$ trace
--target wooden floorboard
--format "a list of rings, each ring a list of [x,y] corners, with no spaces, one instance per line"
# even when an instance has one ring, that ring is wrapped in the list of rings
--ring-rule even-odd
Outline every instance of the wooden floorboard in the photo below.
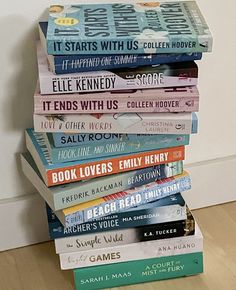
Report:
[[[119,290],[157,290],[229,290],[236,290],[236,202],[217,206],[194,211],[194,215],[203,233],[205,239],[204,246],[204,274],[190,277],[155,282],[124,287],[120,287]],[[70,290],[74,289],[73,275],[71,271],[61,271],[58,258],[55,252],[53,241],[40,244],[8,251],[0,253],[0,290]]]

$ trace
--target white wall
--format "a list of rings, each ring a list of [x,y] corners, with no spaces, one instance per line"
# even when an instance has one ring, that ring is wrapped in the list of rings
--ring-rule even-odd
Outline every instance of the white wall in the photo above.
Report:
[[[34,193],[35,191],[21,173],[18,153],[24,150],[24,139],[23,132],[26,127],[32,126],[33,101],[33,95],[37,74],[35,47],[35,41],[37,37],[37,22],[45,16],[46,7],[52,4],[48,0],[35,1],[25,0],[19,1],[13,0],[3,2],[0,12],[0,37],[1,41],[0,60],[1,67],[0,88],[0,130],[2,155],[0,161],[0,200],[15,198]],[[235,0],[225,0],[223,4],[219,1],[197,0],[199,5],[209,25],[214,37],[213,53],[204,55],[203,59],[199,64],[200,74],[199,87],[201,98],[199,118],[200,122],[200,133],[192,138],[191,145],[187,150],[187,163],[192,163],[236,155],[236,119],[234,115],[236,108],[235,80],[236,72],[236,42],[235,37],[236,19],[235,15],[236,5]],[[221,176],[226,178],[223,165]],[[211,185],[207,191],[212,191]],[[67,2],[57,1],[63,3]]]
[[[200,98],[201,98],[199,115],[200,129],[199,134],[192,138],[191,146],[188,149],[187,162],[193,162],[212,159],[236,154],[236,93],[235,89],[236,63],[236,41],[235,37],[236,19],[235,14],[236,2],[232,0],[225,0],[222,5],[221,1],[197,0],[198,3],[209,25],[214,38],[213,45],[213,53],[204,55],[203,60],[199,63],[200,75],[199,82]]]

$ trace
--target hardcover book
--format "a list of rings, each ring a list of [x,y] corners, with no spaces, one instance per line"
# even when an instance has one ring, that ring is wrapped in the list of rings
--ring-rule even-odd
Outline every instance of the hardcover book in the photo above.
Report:
[[[173,256],[159,257],[149,259],[119,263],[80,268],[74,270],[74,277],[76,290],[83,290],[102,289],[121,286],[167,279],[195,275],[203,272],[203,252],[177,255]],[[144,284],[142,288],[146,288]]]
[[[170,178],[165,179],[158,181],[153,182],[146,185],[125,191],[123,191],[84,203],[55,212],[55,213],[59,218],[63,225],[67,227],[83,223],[112,214],[125,211],[130,208],[137,207],[144,204],[156,201],[163,198],[177,193],[182,192],[191,188],[191,181],[188,173],[184,172],[183,174]]]
[[[131,113],[133,112],[137,113],[170,112],[197,112],[199,109],[199,93],[196,86],[188,87],[180,87],[160,89],[130,90],[89,93],[60,94],[46,95],[40,95],[39,86],[37,86],[34,96],[34,114],[64,114],[87,113],[120,113],[127,112]]]
[[[156,240],[185,236],[193,235],[195,231],[195,221],[190,211],[187,208],[187,219],[182,221],[171,222],[159,224],[149,225],[133,228],[103,232],[99,233],[82,235],[68,237],[55,239],[55,243],[56,253],[65,253],[76,252],[101,248],[108,248],[114,246],[125,245],[133,243]]]
[[[138,137],[131,140],[116,141],[107,143],[100,144],[98,145],[95,141],[90,145],[88,144],[84,146],[81,145],[68,147],[56,148],[54,145],[53,138],[48,134],[34,133],[42,144],[46,145],[52,163],[56,163],[67,162],[78,160],[84,160],[93,159],[99,157],[115,156],[119,155],[128,154],[139,152],[143,152],[157,149],[175,147],[189,144],[189,135],[154,135]]]
[[[83,55],[79,54],[75,55],[47,55],[46,41],[48,22],[39,22],[39,31],[41,43],[45,49],[50,66],[50,70],[52,70],[55,74],[78,73],[78,72],[95,71],[111,69],[124,68],[139,66],[155,65],[167,63],[189,61],[200,60],[202,57],[202,53],[197,53],[163,54],[122,54],[108,55],[110,54],[102,55]]]
[[[21,156],[21,163],[23,171],[26,176],[44,199],[54,211],[76,205],[122,191],[137,187],[159,180],[181,174],[183,171],[183,162],[181,161],[154,166],[132,171],[101,177],[86,181],[82,181],[60,185],[48,188],[45,184],[33,159],[29,153],[23,153]]]
[[[204,52],[211,51],[212,43],[212,37],[208,27],[195,1],[162,1],[158,2],[121,3],[105,4],[98,4],[58,5],[52,5],[49,10],[49,14],[47,34],[47,48],[48,54],[110,54],[139,53],[143,54],[150,53],[181,53]]]
[[[195,253],[198,252],[203,252],[203,237],[201,232],[198,226],[196,224],[195,230],[195,234],[191,236],[187,236],[168,239],[159,240],[136,243],[120,246],[116,246],[108,248],[98,249],[80,252],[67,253],[63,253],[59,254],[60,260],[61,269],[63,270],[87,267],[107,264],[111,265],[115,263],[128,262],[132,261],[136,261],[158,257],[175,256],[175,255]]]
[[[155,66],[148,66],[133,68],[97,71],[77,73],[73,74],[55,75],[48,69],[47,58],[43,51],[43,49],[38,42],[37,50],[40,88],[41,94],[57,94],[64,93],[64,94],[85,92],[108,91],[112,91],[132,89],[157,88],[171,87],[192,86],[197,85],[198,79],[198,68],[195,62],[187,62],[167,64],[163,64]]]
[[[124,155],[120,156],[101,158],[53,164],[48,153],[47,147],[41,141],[35,133],[28,128],[26,131],[26,146],[33,158],[38,168],[43,179],[47,186],[51,186],[56,185],[94,178],[122,172],[131,171],[137,169],[154,166],[160,164],[165,164],[171,162],[179,161],[184,159],[184,146],[181,146],[150,151]]]
[[[189,134],[197,132],[197,126],[198,122],[196,113],[119,113],[114,114],[78,114],[56,115],[38,115],[34,114],[34,128],[35,132],[52,132],[75,133],[112,133],[135,134]]]
[[[92,233],[104,232],[123,229],[140,227],[141,226],[146,226],[150,225],[161,224],[170,222],[185,221],[188,219],[188,208],[185,202],[180,193],[175,195],[166,197],[155,202],[150,203],[126,210],[125,212],[121,212],[116,214],[109,215],[99,219],[93,221],[75,225],[70,227],[64,227],[54,212],[47,205],[47,211],[49,230],[50,237],[53,239],[65,237],[82,235]]]

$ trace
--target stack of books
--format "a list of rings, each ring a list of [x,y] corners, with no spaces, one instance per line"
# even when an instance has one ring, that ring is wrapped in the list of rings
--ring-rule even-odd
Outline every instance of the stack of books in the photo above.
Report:
[[[34,129],[26,129],[27,153],[22,154],[22,167],[25,174],[46,201],[50,237],[55,240],[56,252],[59,256],[61,269],[74,269],[76,289],[99,289],[197,274],[203,272],[203,236],[180,192],[191,189],[190,175],[182,169],[185,156],[185,146],[189,144],[190,134],[197,133],[197,112],[199,108],[199,94],[196,86],[198,81],[198,68],[194,60],[200,60],[203,53],[211,50],[212,38],[206,23],[194,1],[166,1],[164,2],[75,5],[68,6],[54,5],[50,7],[48,22],[39,22],[40,40],[37,46],[39,81],[35,93]]]

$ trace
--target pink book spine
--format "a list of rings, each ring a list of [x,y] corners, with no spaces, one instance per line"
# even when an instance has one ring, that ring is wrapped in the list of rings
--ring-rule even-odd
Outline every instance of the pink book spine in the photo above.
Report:
[[[182,88],[159,89],[139,90],[132,90],[124,92],[120,91],[99,93],[52,95],[41,95],[38,90],[35,92],[34,101],[34,114],[65,114],[88,113],[115,113],[136,112],[140,113],[167,112],[197,112],[199,109],[199,94],[196,87],[184,87]]]
[[[180,97],[151,99],[149,98],[141,100],[137,98],[112,98],[97,99],[89,98],[83,99],[72,96],[66,99],[59,98],[41,97],[35,97],[34,102],[34,106],[35,114],[64,114],[87,113],[122,113],[129,112],[150,113],[157,112],[161,113],[166,112],[197,112],[199,109],[199,97],[186,97],[182,98]]]

